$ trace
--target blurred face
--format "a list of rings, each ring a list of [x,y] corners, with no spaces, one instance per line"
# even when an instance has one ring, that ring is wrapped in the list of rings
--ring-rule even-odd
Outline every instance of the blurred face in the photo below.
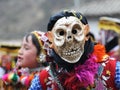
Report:
[[[9,55],[3,55],[2,58],[2,65],[0,65],[7,68],[7,66],[9,66],[11,58]]]
[[[32,36],[28,36],[27,38],[27,42],[26,39],[26,37],[23,38],[22,44],[20,49],[18,53],[18,57],[17,64],[18,67],[25,67],[32,68],[37,67],[37,63],[38,64],[36,59],[37,57],[37,50],[35,46],[32,42]]]

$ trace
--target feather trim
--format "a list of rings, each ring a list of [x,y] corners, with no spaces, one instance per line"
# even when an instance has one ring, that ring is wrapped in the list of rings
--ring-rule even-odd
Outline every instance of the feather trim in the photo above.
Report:
[[[97,74],[98,68],[98,64],[94,61],[96,61],[96,57],[91,55],[89,59],[87,60],[86,61],[83,65],[76,66],[74,71],[69,73],[67,72],[63,72],[65,73],[60,74],[59,79],[65,90],[75,90],[84,89],[90,86],[93,86],[94,82],[95,75]]]
[[[109,59],[109,55],[106,54],[106,51],[104,46],[98,43],[98,45],[97,43],[94,47],[94,49],[93,56],[94,54],[97,58],[96,62],[101,62],[105,61]]]
[[[79,66],[75,68],[76,74],[76,75],[78,78],[81,84],[81,86],[86,87],[90,86],[88,85],[93,85],[94,84],[94,80],[96,73],[97,75],[98,68],[98,64],[95,62],[96,58],[95,56],[90,56],[92,57],[88,59],[83,65],[79,65]]]

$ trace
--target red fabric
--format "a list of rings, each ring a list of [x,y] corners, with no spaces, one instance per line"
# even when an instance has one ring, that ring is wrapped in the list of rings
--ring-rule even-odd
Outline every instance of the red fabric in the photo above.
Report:
[[[49,77],[53,78],[48,74],[50,73],[46,70],[42,70],[39,75],[40,82],[42,86],[42,90],[47,90],[47,87],[52,88],[52,90],[61,90],[57,87],[59,86],[53,81],[47,78]],[[49,82],[49,84],[45,84],[48,83]],[[51,83],[50,84],[50,82],[51,82]]]
[[[40,76],[39,80],[40,78],[40,82],[42,86],[42,88],[43,90],[47,90],[47,88],[46,83],[49,76],[48,72],[46,71],[48,70],[42,70],[39,75],[40,75],[39,78]]]
[[[78,78],[77,78],[75,73],[68,73],[70,74],[66,73],[64,73],[60,75],[59,78],[60,81],[65,90],[80,90],[78,89],[82,88],[82,83],[80,83]]]
[[[107,61],[105,68],[104,66],[104,70],[102,74],[103,75],[106,77],[109,76],[111,77],[109,79],[105,81],[107,84],[108,89],[110,86],[112,89],[113,90],[117,90],[117,89],[114,82],[115,80],[114,81],[115,76],[115,72],[116,64],[116,60],[108,60],[108,63]],[[110,75],[107,74],[107,71],[110,71]]]

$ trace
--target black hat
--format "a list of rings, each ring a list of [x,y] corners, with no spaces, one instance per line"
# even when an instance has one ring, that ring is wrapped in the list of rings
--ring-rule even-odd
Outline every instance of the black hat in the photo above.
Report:
[[[57,20],[58,20],[63,17],[67,17],[66,18],[70,16],[74,16],[78,18],[84,25],[88,24],[86,17],[81,14],[80,12],[70,11],[62,11],[50,17],[50,19],[48,23],[47,30],[47,31],[51,31],[53,27]]]

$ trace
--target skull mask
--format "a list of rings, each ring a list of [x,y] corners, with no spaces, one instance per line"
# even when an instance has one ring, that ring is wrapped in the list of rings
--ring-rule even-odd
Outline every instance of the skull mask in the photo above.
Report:
[[[67,17],[63,17],[58,20],[55,24],[52,30],[52,32],[53,42],[52,40],[53,47],[56,53],[65,61],[70,63],[74,63],[78,62],[82,55],[84,51],[85,37],[85,25],[81,23],[81,22],[78,18],[73,16],[68,16],[70,17],[65,18]]]

